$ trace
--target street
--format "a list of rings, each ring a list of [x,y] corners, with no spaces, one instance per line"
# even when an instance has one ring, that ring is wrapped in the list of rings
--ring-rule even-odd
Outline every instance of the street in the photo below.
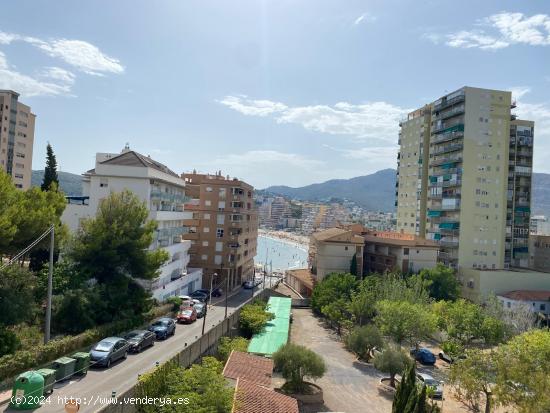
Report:
[[[156,341],[155,345],[137,354],[129,354],[126,360],[117,361],[108,369],[100,368],[90,369],[87,375],[81,378],[72,378],[66,382],[56,383],[54,391],[45,401],[39,412],[64,412],[65,398],[79,398],[83,401],[79,412],[93,412],[99,410],[112,395],[113,390],[118,396],[135,384],[139,374],[142,374],[155,367],[157,362],[162,363],[170,359],[201,335],[203,320],[199,319],[191,325],[177,325],[175,335],[164,341]],[[208,309],[205,332],[224,319],[225,309],[225,297],[214,299],[212,307]],[[238,292],[228,298],[228,316],[251,298],[251,290],[245,290],[241,288]],[[18,411],[6,406],[3,412],[14,412]],[[256,287],[253,293],[256,295],[262,290]]]

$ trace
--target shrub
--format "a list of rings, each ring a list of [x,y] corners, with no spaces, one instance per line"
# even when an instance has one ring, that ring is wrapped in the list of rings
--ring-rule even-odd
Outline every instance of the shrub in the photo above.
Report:
[[[377,327],[371,324],[366,326],[356,327],[352,330],[351,334],[346,337],[345,342],[348,349],[356,354],[360,358],[368,362],[370,361],[372,351],[376,348],[382,348],[384,343],[383,337]]]
[[[254,335],[262,331],[267,322],[273,319],[274,315],[266,310],[266,305],[262,302],[254,302],[243,307],[240,313],[239,322],[239,326],[242,333],[246,338],[250,338]]]
[[[242,337],[236,337],[232,339],[228,337],[222,337],[219,342],[218,347],[218,356],[219,360],[225,363],[233,350],[237,351],[246,352],[250,341]]]
[[[3,327],[0,327],[0,357],[15,352],[20,345],[20,341],[14,332]]]
[[[317,379],[322,377],[326,371],[326,367],[324,361],[319,355],[305,347],[291,343],[287,343],[273,354],[274,368],[281,372],[286,381],[283,387],[285,391],[292,393],[298,393],[306,391],[307,387],[305,382],[305,378]]]
[[[409,357],[400,347],[394,345],[388,347],[383,351],[374,357],[374,366],[379,370],[390,375],[390,386],[395,387],[395,374],[401,374],[412,361]]]
[[[172,311],[178,311],[182,303],[182,299],[178,297],[174,296],[170,296],[165,302],[167,304],[171,304],[172,306]]]

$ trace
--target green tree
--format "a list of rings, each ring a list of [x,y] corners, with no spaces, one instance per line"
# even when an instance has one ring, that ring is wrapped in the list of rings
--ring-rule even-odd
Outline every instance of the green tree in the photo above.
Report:
[[[11,243],[17,231],[17,227],[15,217],[19,209],[18,202],[19,199],[17,191],[10,176],[0,167],[0,251],[0,257],[7,252],[7,248]]]
[[[52,327],[55,332],[69,334],[78,334],[90,328],[94,327],[95,323],[94,314],[103,312],[101,308],[103,305],[98,292],[91,288],[83,288],[64,292],[63,295],[55,296],[52,303],[53,311],[52,319],[53,317]]]
[[[353,293],[357,285],[357,279],[351,274],[339,274],[333,273],[324,277],[322,281],[315,285],[312,295],[311,302],[312,309],[318,314],[322,314],[322,308],[327,305],[341,298],[348,302],[350,301]]]
[[[56,157],[50,144],[48,142],[47,146],[46,165],[45,167],[43,181],[41,187],[41,191],[47,191],[51,189],[57,189],[59,185],[59,180],[57,172],[57,164]],[[52,183],[55,183],[55,187],[52,188]]]
[[[351,274],[357,277],[358,276],[357,265],[357,254],[354,254],[351,261],[350,266],[350,274]]]
[[[357,290],[352,295],[351,301],[348,304],[347,310],[352,316],[353,321],[359,325],[363,325],[375,315],[375,309],[376,297],[373,289],[369,289],[369,282],[362,281],[359,285]]]
[[[260,333],[268,322],[274,318],[274,316],[271,312],[267,311],[265,302],[256,301],[252,303],[245,305],[241,310],[239,318],[239,327],[242,333],[245,337],[250,338],[255,334]]]
[[[247,352],[249,342],[250,341],[242,337],[228,338],[230,337],[223,337],[219,340],[218,347],[218,358],[224,363],[227,361],[232,351]]]
[[[414,363],[410,363],[406,369],[403,375],[401,382],[398,384],[392,405],[392,413],[401,413],[405,412],[405,410],[411,398],[416,398],[417,393],[416,378],[416,371]]]
[[[167,252],[161,249],[152,251],[148,249],[153,241],[153,235],[157,222],[147,220],[148,211],[144,203],[129,190],[117,193],[112,193],[100,203],[96,217],[84,221],[81,229],[76,236],[68,255],[85,278],[95,280],[102,301],[105,305],[105,311],[95,319],[99,322],[109,321],[113,318],[130,318],[147,312],[151,305],[150,295],[135,280],[150,280],[159,275],[161,265],[169,258]]]
[[[412,362],[409,356],[397,345],[389,345],[382,352],[376,354],[373,361],[375,368],[390,375],[390,386],[395,387],[395,376],[402,373],[408,365]]]
[[[356,354],[360,358],[368,363],[371,359],[373,350],[382,348],[384,344],[383,338],[380,332],[376,326],[372,324],[355,327],[346,338],[345,342],[348,349]]]
[[[281,372],[286,381],[283,387],[284,390],[291,393],[299,393],[307,390],[306,378],[315,380],[321,378],[326,371],[326,366],[323,359],[319,355],[305,347],[291,343],[287,343],[273,354],[273,358],[275,369]]]
[[[449,379],[451,384],[455,386],[455,392],[459,399],[470,407],[473,411],[479,411],[482,392],[485,397],[485,413],[490,413],[492,408],[492,396],[491,387],[495,380],[496,375],[494,355],[490,352],[477,349],[467,350],[467,357],[459,360],[451,365]]]
[[[421,304],[404,301],[396,301],[383,300],[376,304],[377,314],[375,321],[383,334],[391,337],[395,342],[400,344],[406,339],[413,345],[418,347],[420,341],[426,338],[435,331],[437,319],[428,306]]]
[[[349,324],[345,322],[349,321],[349,315],[347,311],[347,302],[340,298],[322,307],[321,312],[323,316],[327,318],[332,328],[336,328],[338,336],[342,334],[342,327],[347,324]]]
[[[434,268],[421,270],[419,276],[422,280],[427,281],[427,289],[430,296],[436,300],[449,300],[453,301],[460,297],[460,284],[452,269],[440,263]]]
[[[438,325],[442,330],[446,331],[450,338],[455,339],[463,345],[467,345],[473,339],[481,336],[484,317],[481,307],[475,304],[462,299],[452,302],[441,301],[433,304],[433,309],[438,318]]]
[[[495,354],[496,366],[496,385],[494,391],[499,401],[505,405],[512,405],[519,413],[550,411],[550,363],[550,332],[542,330],[533,330],[514,337],[508,342],[498,347]]]

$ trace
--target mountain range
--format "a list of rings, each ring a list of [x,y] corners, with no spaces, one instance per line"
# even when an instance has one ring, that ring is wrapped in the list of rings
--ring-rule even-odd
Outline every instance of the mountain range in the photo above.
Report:
[[[66,195],[73,196],[78,196],[82,195],[82,176],[76,174],[65,172],[58,171],[59,185],[61,189]],[[32,170],[31,185],[34,186],[41,186],[43,180],[44,174],[44,170]]]
[[[280,195],[292,199],[307,201],[317,201],[322,202],[332,200],[347,200],[352,201],[368,210],[375,211],[394,211],[396,174],[396,169],[384,169],[372,174],[348,179],[335,179],[320,183],[297,188],[285,186],[274,186],[268,187],[264,191],[271,194]],[[539,214],[550,215],[550,174],[540,173],[533,173],[533,214]]]

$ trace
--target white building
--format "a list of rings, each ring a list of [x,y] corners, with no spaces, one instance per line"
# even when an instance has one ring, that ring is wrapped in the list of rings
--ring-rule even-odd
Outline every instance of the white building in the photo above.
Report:
[[[498,298],[506,309],[513,310],[519,307],[528,307],[532,312],[544,314],[547,317],[550,313],[550,291],[517,290],[497,295]]]
[[[154,250],[161,248],[168,252],[169,260],[162,266],[160,275],[156,280],[140,282],[150,290],[154,298],[162,301],[171,296],[190,293],[202,287],[202,269],[188,269],[190,241],[181,239],[185,229],[182,220],[192,218],[192,212],[184,212],[185,192],[185,182],[173,171],[150,158],[133,151],[127,147],[119,154],[97,153],[95,168],[83,174],[83,197],[69,198],[69,202],[62,216],[62,220],[72,231],[76,231],[80,226],[82,219],[95,216],[100,202],[112,192],[120,192],[127,189],[137,195],[148,206],[150,219],[157,221],[158,225],[153,242],[149,249]]]

